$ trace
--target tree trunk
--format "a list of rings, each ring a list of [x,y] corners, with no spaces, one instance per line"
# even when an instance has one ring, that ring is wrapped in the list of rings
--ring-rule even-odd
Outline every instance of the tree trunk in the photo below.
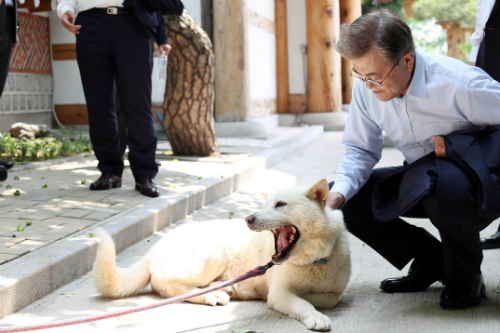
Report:
[[[195,21],[189,13],[185,10],[182,16],[167,16],[166,20],[169,41],[172,47],[168,59],[166,88],[163,109],[164,124],[167,136],[170,142],[175,155],[192,156],[216,156],[220,155],[219,149],[216,139],[214,124],[214,56],[211,42],[207,34]]]

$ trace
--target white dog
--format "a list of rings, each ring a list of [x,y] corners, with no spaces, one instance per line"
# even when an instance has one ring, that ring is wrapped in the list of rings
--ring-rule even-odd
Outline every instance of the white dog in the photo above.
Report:
[[[311,187],[296,187],[276,193],[268,198],[264,209],[246,218],[246,224],[241,220],[190,223],[179,227],[159,241],[139,262],[126,269],[116,267],[114,243],[110,236],[102,231],[94,269],[95,282],[98,290],[105,297],[123,297],[135,294],[150,283],[153,291],[164,297],[173,297],[196,291],[208,286],[237,277],[258,266],[266,264],[271,259],[277,264],[264,275],[249,279],[227,288],[190,299],[193,303],[216,305],[226,305],[231,298],[240,300],[257,299],[266,300],[271,308],[301,321],[311,330],[331,331],[331,320],[314,308],[332,308],[339,302],[349,280],[351,267],[347,236],[344,226],[341,212],[325,209],[329,191],[327,181],[323,179]]]

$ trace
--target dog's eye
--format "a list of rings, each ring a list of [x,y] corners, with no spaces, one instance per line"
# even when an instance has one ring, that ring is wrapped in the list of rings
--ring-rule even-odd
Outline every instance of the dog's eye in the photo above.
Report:
[[[275,208],[277,208],[285,206],[287,204],[284,202],[280,201],[276,203]]]

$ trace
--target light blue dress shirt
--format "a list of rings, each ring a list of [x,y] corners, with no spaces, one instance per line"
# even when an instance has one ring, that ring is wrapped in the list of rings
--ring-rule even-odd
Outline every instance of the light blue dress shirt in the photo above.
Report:
[[[374,166],[381,158],[383,143],[382,130],[395,144],[397,149],[401,151],[408,163],[412,163],[418,159],[434,151],[435,145],[432,136],[437,135],[445,136],[457,132],[471,132],[480,130],[487,126],[500,124],[500,85],[481,69],[452,58],[428,54],[417,50],[415,71],[408,91],[403,98],[395,98],[386,102],[379,101],[373,92],[367,88],[364,82],[356,81],[353,88],[352,99],[342,142],[346,150],[340,165],[337,178],[330,192],[340,192],[348,201],[367,182]]]

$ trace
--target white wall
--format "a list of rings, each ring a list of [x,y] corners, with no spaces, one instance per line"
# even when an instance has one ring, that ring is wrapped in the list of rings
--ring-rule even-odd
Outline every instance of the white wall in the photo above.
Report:
[[[271,99],[275,99],[277,91],[276,82],[276,44],[275,35],[251,24],[248,24],[249,79],[250,79],[250,100]]]
[[[304,70],[305,64],[302,62],[306,61],[301,52],[301,45],[306,45],[307,41],[306,24],[306,5],[305,0],[287,0],[287,25],[288,39],[289,83],[289,94],[301,94],[305,93],[304,74]]]
[[[272,21],[276,20],[275,19],[275,7],[274,0],[247,0],[247,8],[263,16]]]
[[[249,70],[250,100],[275,99],[276,95],[276,45],[275,34],[267,31],[252,24],[248,23],[248,48]],[[247,0],[247,9],[253,11],[274,22],[275,18],[274,4],[274,0]]]

